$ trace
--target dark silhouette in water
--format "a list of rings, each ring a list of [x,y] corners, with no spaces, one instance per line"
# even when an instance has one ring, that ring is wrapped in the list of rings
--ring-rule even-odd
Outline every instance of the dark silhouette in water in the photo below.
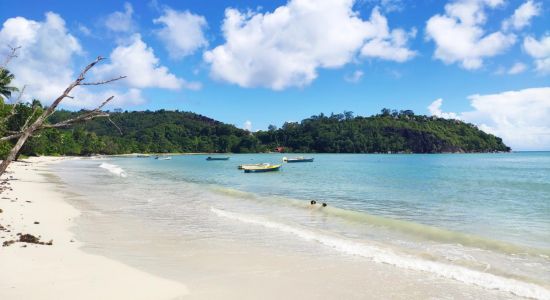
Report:
[[[311,205],[315,205],[316,203],[316,201],[315,200],[311,200],[310,203]]]
[[[325,207],[328,205],[326,203],[322,203],[322,206]]]

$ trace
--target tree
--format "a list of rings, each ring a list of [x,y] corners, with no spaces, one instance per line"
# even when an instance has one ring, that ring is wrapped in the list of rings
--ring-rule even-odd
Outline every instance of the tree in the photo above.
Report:
[[[6,69],[4,68],[0,68],[0,97],[4,97],[6,99],[10,98],[13,92],[19,91],[16,87],[11,86],[11,82],[13,81],[14,77],[14,75]]]
[[[4,173],[9,165],[17,156],[19,152],[29,137],[41,130],[48,128],[57,128],[66,127],[79,122],[83,122],[98,117],[109,117],[108,113],[102,111],[103,107],[115,97],[113,96],[109,97],[99,106],[93,110],[84,112],[76,117],[53,124],[47,124],[46,121],[56,110],[60,103],[66,98],[73,98],[70,94],[74,88],[79,86],[96,85],[101,85],[125,78],[125,76],[121,76],[116,78],[98,82],[84,82],[87,72],[105,58],[99,57],[97,59],[84,68],[76,80],[71,83],[64,91],[61,95],[54,100],[51,105],[40,114],[36,114],[41,108],[38,106],[35,107],[31,115],[20,129],[19,132],[0,138],[1,141],[17,139],[17,141],[7,156],[0,165],[0,176]]]

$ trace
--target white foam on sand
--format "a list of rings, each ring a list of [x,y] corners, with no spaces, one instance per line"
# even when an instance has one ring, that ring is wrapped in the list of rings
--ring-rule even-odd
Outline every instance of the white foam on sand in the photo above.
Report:
[[[127,177],[127,175],[125,171],[120,167],[116,165],[104,162],[99,165],[99,167],[105,169],[111,173],[120,177],[124,177],[123,178]]]
[[[408,255],[396,253],[390,249],[385,249],[368,244],[328,235],[303,228],[273,221],[260,217],[231,212],[214,208],[210,209],[217,216],[239,221],[244,223],[257,225],[282,232],[292,234],[304,240],[317,242],[342,253],[364,257],[378,263],[383,263],[407,269],[432,273],[445,278],[457,280],[465,283],[479,286],[487,289],[498,290],[511,293],[518,296],[536,299],[550,299],[550,290],[544,288],[538,285],[469,269],[464,267],[446,264],[422,259]]]

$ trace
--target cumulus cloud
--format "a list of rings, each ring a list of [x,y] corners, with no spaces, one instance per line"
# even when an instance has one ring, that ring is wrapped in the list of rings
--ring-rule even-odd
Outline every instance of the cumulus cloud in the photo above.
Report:
[[[120,45],[114,49],[110,55],[109,63],[100,65],[93,70],[94,75],[101,78],[109,78],[124,75],[128,77],[120,82],[132,88],[163,88],[176,90],[181,88],[200,89],[200,83],[187,82],[171,73],[168,68],[159,64],[159,60],[155,55],[153,49],[143,42],[139,34],[134,34],[126,44]]]
[[[449,119],[455,119],[459,120],[461,119],[458,115],[458,114],[451,112],[447,113],[442,111],[441,108],[443,101],[443,99],[439,98],[433,102],[428,106],[428,110],[430,114],[431,115],[442,118]]]
[[[436,46],[434,57],[442,61],[447,64],[460,63],[463,68],[470,70],[479,69],[483,64],[483,58],[492,57],[502,53],[515,43],[516,39],[514,34],[497,31],[486,34],[482,27],[486,21],[485,8],[494,8],[503,4],[503,0],[463,0],[453,2],[445,5],[445,13],[441,15],[437,14],[429,19],[426,26],[426,35],[429,40],[433,40]]]
[[[134,11],[132,5],[127,2],[124,5],[124,12],[118,11],[112,13],[107,16],[104,23],[107,28],[112,31],[122,33],[133,32],[135,24],[134,23],[132,17]]]
[[[544,74],[550,74],[550,35],[547,34],[539,40],[533,37],[529,36],[524,39],[523,48],[530,56],[534,58],[536,69],[539,73]]]
[[[550,150],[550,86],[541,88],[532,88],[515,91],[510,91],[494,94],[482,95],[476,94],[468,97],[474,110],[458,114],[454,113],[442,113],[441,108],[442,100],[438,99],[431,104],[428,109],[434,115],[447,118],[452,116],[477,125],[482,130],[496,135],[502,138],[504,142],[515,150]]]
[[[2,43],[21,47],[18,51],[18,57],[11,61],[8,67],[15,76],[14,85],[20,87],[27,85],[25,95],[30,95],[48,104],[58,96],[75,77],[72,67],[72,58],[82,53],[81,45],[75,37],[68,32],[63,19],[57,13],[47,12],[43,21],[35,21],[20,17],[10,18],[5,21],[0,32],[0,39]]]
[[[368,40],[362,48],[361,51],[361,56],[377,58],[399,62],[403,62],[408,60],[415,56],[417,53],[407,48],[408,39],[416,37],[416,29],[414,28],[408,33],[402,29],[395,29],[390,31],[387,22],[387,20],[376,7],[372,12],[369,22],[367,22],[369,33]]]
[[[206,19],[202,16],[193,14],[188,11],[181,12],[168,8],[166,8],[163,15],[158,18],[153,20],[153,23],[162,25],[162,28],[156,31],[156,35],[164,44],[171,57],[177,59],[193,54],[197,50],[208,45],[208,43],[203,32],[207,25]]]
[[[338,68],[348,63],[361,51],[362,55],[401,62],[411,58],[415,54],[406,48],[407,34],[403,31],[389,30],[386,20],[375,7],[369,21],[363,21],[353,9],[354,0],[291,0],[285,5],[279,7],[272,12],[261,13],[255,12],[243,12],[230,8],[226,10],[222,28],[226,43],[204,53],[204,60],[210,64],[212,77],[245,87],[265,87],[278,90],[293,86],[301,87],[310,83],[317,77],[319,68]]]
[[[516,30],[520,30],[529,25],[532,18],[539,15],[542,8],[542,4],[531,0],[528,0],[515,10],[512,16],[508,20],[503,21],[502,26],[504,30],[514,29]]]
[[[142,104],[146,101],[140,89],[132,88],[123,91],[119,89],[115,89],[107,86],[102,89],[93,89],[79,88],[75,89],[73,94],[74,98],[68,98],[64,100],[63,104],[68,106],[82,108],[91,109],[96,107],[111,96],[114,96],[113,100],[107,105],[107,108],[117,107]]]

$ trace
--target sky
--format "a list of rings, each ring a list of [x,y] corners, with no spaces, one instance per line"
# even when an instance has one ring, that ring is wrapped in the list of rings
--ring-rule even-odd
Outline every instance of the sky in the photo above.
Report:
[[[83,67],[100,55],[108,58],[90,72],[88,81],[97,81],[125,75],[127,79],[105,86],[80,86],[62,107],[74,110],[94,107],[111,95],[116,96],[110,109],[139,110],[176,109],[194,112],[253,131],[301,120],[315,114],[349,111],[365,116],[378,113],[382,108],[411,109],[416,113],[463,120],[500,137],[515,150],[550,150],[550,0],[291,0],[253,1],[249,0],[117,1],[12,1],[0,0],[0,57],[5,58],[11,47],[20,46],[16,57],[6,67],[17,76],[13,84],[19,87],[26,86],[24,97],[39,99],[50,104],[78,74]]]

